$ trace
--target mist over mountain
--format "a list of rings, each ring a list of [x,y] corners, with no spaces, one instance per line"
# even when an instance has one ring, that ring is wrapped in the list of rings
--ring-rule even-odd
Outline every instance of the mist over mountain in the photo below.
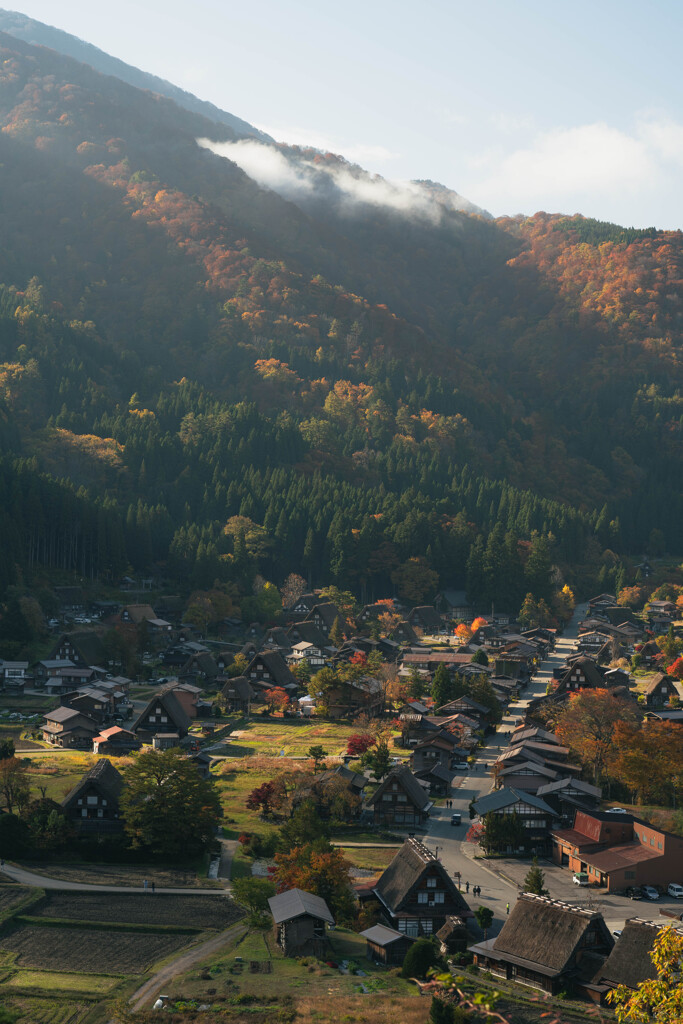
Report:
[[[0,33],[0,225],[0,492],[0,525],[12,542],[0,560],[0,586],[17,578],[18,568],[57,567],[96,575],[157,565],[186,585],[209,586],[216,578],[248,589],[255,571],[278,581],[290,570],[370,592],[388,591],[394,569],[420,558],[446,581],[467,578],[471,593],[484,602],[495,559],[509,558],[509,606],[520,605],[518,560],[541,536],[557,563],[605,588],[615,586],[631,553],[680,548],[683,506],[679,485],[683,413],[680,385],[683,246],[678,232],[632,231],[573,215],[494,219],[459,207],[460,197],[429,181],[396,186],[332,154],[235,138],[235,128],[67,55]],[[46,501],[59,515],[41,514]]]
[[[301,207],[322,216],[331,213],[350,217],[367,215],[368,207],[380,207],[437,225],[441,223],[448,212],[479,214],[491,220],[491,215],[452,190],[432,181],[392,181],[366,171],[357,164],[351,164],[342,157],[315,149],[282,144],[268,145],[249,140],[216,143],[209,139],[199,139],[200,145],[234,162],[262,186],[272,189]]]

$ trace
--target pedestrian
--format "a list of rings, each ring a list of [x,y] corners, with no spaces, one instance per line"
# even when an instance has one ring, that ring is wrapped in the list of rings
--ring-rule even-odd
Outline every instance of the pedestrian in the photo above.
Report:
[[[153,895],[155,891],[155,883],[153,880],[151,883],[151,891]]]
[[[143,882],[143,889],[146,894],[148,887],[148,883],[147,879],[144,879]]]
[[[510,907],[510,905],[508,901],[506,904],[506,915],[509,915]]]
[[[466,892],[468,895],[469,891],[470,884],[468,880],[466,883]]]

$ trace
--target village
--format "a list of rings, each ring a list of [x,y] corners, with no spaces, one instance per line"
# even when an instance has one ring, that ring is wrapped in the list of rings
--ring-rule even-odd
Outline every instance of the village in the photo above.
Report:
[[[245,963],[245,949],[258,948],[253,968],[296,985],[287,964],[318,963],[325,979],[341,978],[340,998],[372,997],[379,991],[411,1003],[406,1020],[424,1020],[429,1007],[414,997],[433,991],[429,968],[469,969],[472,985],[505,984],[505,1006],[524,999],[524,989],[585,1005],[609,1006],[609,992],[656,976],[649,954],[665,924],[683,932],[683,832],[674,828],[679,779],[670,775],[650,801],[646,784],[622,772],[619,752],[647,742],[678,765],[683,744],[683,687],[674,664],[683,645],[676,601],[652,599],[637,613],[606,592],[567,609],[564,621],[551,628],[504,614],[476,615],[461,592],[445,592],[434,605],[402,606],[392,598],[358,608],[346,592],[299,593],[273,625],[228,621],[214,639],[155,601],[86,603],[76,588],[63,588],[49,652],[39,662],[2,662],[0,790],[5,807],[0,819],[0,899],[6,899],[0,947],[8,969],[1,982],[27,998],[43,998],[48,980],[61,973],[84,1005],[83,1022],[93,1009],[86,979],[107,975],[101,961],[87,967],[34,953],[45,930],[41,900],[65,900],[63,885],[84,899],[98,890],[165,900],[164,927],[180,929],[191,907],[221,906],[224,942],[192,957],[181,944],[163,973],[152,971],[158,955],[123,966],[105,992],[125,993],[135,1008],[219,1005],[214,972]],[[156,756],[217,794],[218,816],[189,864],[159,844],[154,861],[131,855],[132,772]],[[126,676],[124,660],[103,642],[102,620],[141,642],[145,678]],[[229,991],[256,1001],[265,979],[232,978]],[[88,923],[87,912],[62,908],[57,916]],[[589,713],[600,720],[601,735],[586,725]],[[175,898],[185,911],[179,918],[170,909]],[[184,821],[189,851],[193,821]],[[183,831],[178,817],[165,826]]]

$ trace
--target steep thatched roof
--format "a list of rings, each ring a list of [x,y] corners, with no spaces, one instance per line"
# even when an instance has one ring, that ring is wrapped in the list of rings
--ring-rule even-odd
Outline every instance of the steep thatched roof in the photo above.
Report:
[[[659,930],[665,925],[635,918],[626,921],[623,931],[597,977],[601,982],[612,985],[622,984],[634,989],[642,982],[656,977],[656,973],[650,954]]]
[[[535,964],[542,973],[552,974],[561,973],[568,965],[573,955],[589,928],[597,928],[601,935],[606,953],[612,949],[613,941],[601,914],[548,898],[522,893],[515,904],[501,932],[494,941],[493,950],[496,955],[503,954]]]
[[[398,907],[419,882],[422,876],[428,869],[439,874],[443,888],[459,910],[471,917],[469,908],[443,865],[424,844],[414,839],[409,839],[404,843],[377,882],[374,892],[385,906],[392,910]]]
[[[62,802],[62,806],[66,808],[80,795],[92,785],[109,801],[112,806],[117,806],[119,798],[123,788],[123,777],[107,758],[101,758],[67,795]]]
[[[383,794],[395,784],[406,794],[415,808],[422,811],[427,811],[432,805],[428,794],[407,766],[402,765],[392,769],[368,800],[368,805],[371,806],[381,798]]]

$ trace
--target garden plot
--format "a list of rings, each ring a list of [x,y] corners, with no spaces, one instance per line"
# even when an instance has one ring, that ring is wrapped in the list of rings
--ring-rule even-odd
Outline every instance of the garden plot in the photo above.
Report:
[[[243,916],[243,912],[227,896],[177,895],[170,894],[116,893],[113,897],[106,893],[51,891],[31,911],[32,916],[77,921],[107,922],[153,926],[176,926],[201,930],[211,929],[222,930]]]
[[[103,974],[140,974],[150,965],[187,944],[187,935],[116,931],[111,933],[67,927],[36,927],[32,925],[21,925],[14,931],[0,940],[0,950],[17,953],[17,967],[52,971]]]

